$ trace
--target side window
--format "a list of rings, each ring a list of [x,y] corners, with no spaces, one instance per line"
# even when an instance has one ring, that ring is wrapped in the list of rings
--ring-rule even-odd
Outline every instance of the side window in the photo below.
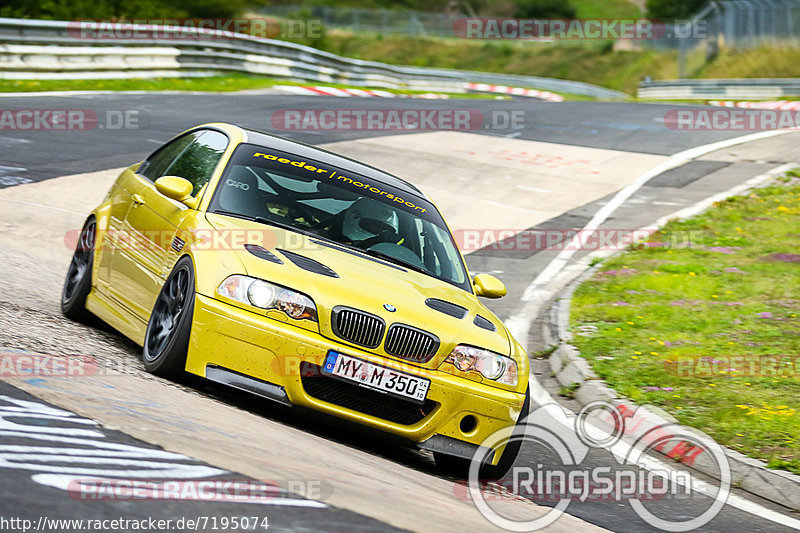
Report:
[[[166,174],[166,170],[175,159],[194,141],[200,136],[202,132],[194,132],[182,136],[172,141],[155,152],[145,161],[137,172],[153,181]]]
[[[189,133],[174,140],[160,149],[149,157],[138,170],[140,174],[154,181],[161,176],[172,175],[185,178],[193,184],[192,195],[196,195],[209,180],[215,168],[228,144],[228,138],[220,132],[206,130]]]
[[[192,195],[196,195],[209,180],[228,144],[228,139],[224,134],[214,131],[205,131],[177,157],[165,171],[165,175],[172,175],[184,178],[193,184]]]

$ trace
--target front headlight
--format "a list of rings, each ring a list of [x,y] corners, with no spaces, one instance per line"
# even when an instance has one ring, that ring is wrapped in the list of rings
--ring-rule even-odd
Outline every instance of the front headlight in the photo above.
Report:
[[[242,303],[263,309],[275,309],[281,311],[291,318],[298,320],[308,319],[317,322],[317,311],[314,303],[309,297],[302,293],[258,279],[242,275],[232,275],[227,278],[219,285],[217,292],[223,296]]]
[[[513,359],[487,350],[465,345],[457,345],[444,361],[453,365],[459,370],[463,372],[477,371],[485,378],[512,386],[517,386],[517,364]]]

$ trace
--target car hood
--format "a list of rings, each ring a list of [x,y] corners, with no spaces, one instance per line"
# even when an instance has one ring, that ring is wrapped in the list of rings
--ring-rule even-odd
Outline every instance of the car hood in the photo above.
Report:
[[[467,344],[508,355],[511,349],[509,333],[501,322],[472,294],[460,288],[427,275],[397,266],[390,262],[334,247],[326,241],[247,220],[207,213],[207,219],[241,261],[247,275],[258,278],[305,293],[316,303],[321,334],[346,344],[352,344],[336,336],[332,323],[332,309],[341,306],[355,309],[383,318],[387,328],[397,322],[435,334],[441,342],[436,354],[423,366],[436,368],[457,344]],[[439,302],[428,303],[432,298],[466,309],[464,317],[456,317],[430,306],[443,307]],[[281,259],[281,264],[255,255],[245,248],[246,244],[259,245]],[[381,345],[371,351],[390,357]],[[485,320],[482,327],[475,323],[477,314]]]

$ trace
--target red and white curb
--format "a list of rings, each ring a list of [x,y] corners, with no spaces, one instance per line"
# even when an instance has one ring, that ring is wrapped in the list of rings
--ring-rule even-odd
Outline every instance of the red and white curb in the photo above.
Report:
[[[787,101],[784,100],[780,101],[710,101],[709,104],[713,106],[758,109],[781,110],[796,110],[800,111],[800,101]]]
[[[326,86],[299,86],[279,85],[273,87],[273,89],[294,94],[313,96],[357,97],[403,98],[443,99],[447,99],[449,95],[436,93],[429,93],[412,95],[391,93],[387,91],[371,89],[343,88],[338,88]]]
[[[500,85],[492,85],[480,83],[468,83],[464,85],[466,89],[475,91],[484,92],[501,93],[516,96],[523,96],[536,98],[552,102],[561,102],[565,99],[560,95],[551,92],[517,87],[512,87]]]

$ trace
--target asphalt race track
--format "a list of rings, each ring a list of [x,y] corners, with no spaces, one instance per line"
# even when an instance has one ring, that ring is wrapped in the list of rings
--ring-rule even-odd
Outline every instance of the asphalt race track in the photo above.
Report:
[[[33,353],[70,356],[90,353],[111,370],[80,380],[0,378],[0,517],[14,516],[37,523],[40,517],[76,519],[238,517],[268,517],[270,529],[285,531],[435,531],[500,530],[477,514],[453,480],[438,475],[429,456],[320,417],[279,408],[231,391],[169,383],[143,373],[137,347],[111,331],[69,323],[58,314],[58,292],[69,256],[68,249],[48,250],[52,243],[63,243],[64,232],[76,228],[102,190],[80,190],[77,184],[107,183],[110,178],[100,172],[133,164],[180,131],[200,123],[224,121],[271,131],[271,112],[288,109],[457,109],[479,111],[491,126],[495,117],[525,117],[518,128],[487,127],[468,132],[307,131],[276,132],[367,160],[419,184],[438,203],[455,231],[471,229],[469,220],[507,217],[491,228],[560,229],[581,227],[623,187],[683,151],[740,136],[748,132],[680,131],[665,127],[666,106],[653,104],[472,100],[435,101],[402,99],[307,97],[264,93],[247,95],[155,94],[2,97],[0,109],[91,109],[105,126],[87,131],[13,131],[0,135],[0,217],[2,256],[0,302],[0,354]],[[651,226],[657,219],[787,164],[800,162],[797,132],[714,149],[691,157],[654,178],[628,198],[601,227],[636,229]],[[268,484],[271,496],[256,503],[174,500],[139,502],[76,498],[73,492],[57,488],[55,473],[93,464],[87,449],[96,451],[99,440],[110,469],[159,483],[165,463],[181,468],[185,478]],[[509,297],[488,303],[503,321],[519,316],[526,287],[557,256],[557,250],[488,248],[466,250],[470,270],[496,273],[508,285]],[[788,531],[800,528],[791,512],[735,488],[730,501],[702,531]],[[659,531],[641,519],[626,501],[572,501],[565,515],[548,530]],[[688,497],[658,499],[644,504],[655,515],[675,522],[699,516],[713,500],[695,492]],[[517,465],[559,465],[550,451],[525,443]],[[592,450],[582,466],[618,469],[619,461],[606,450]],[[514,512],[530,517],[541,515],[556,502],[514,502]],[[544,348],[536,326],[520,340],[531,351]],[[103,120],[126,114],[137,118],[121,129]],[[533,369],[542,382],[549,380],[546,370],[538,364]],[[519,202],[503,215],[502,203]],[[83,179],[62,177],[96,172]],[[493,192],[481,188],[481,175]]]

